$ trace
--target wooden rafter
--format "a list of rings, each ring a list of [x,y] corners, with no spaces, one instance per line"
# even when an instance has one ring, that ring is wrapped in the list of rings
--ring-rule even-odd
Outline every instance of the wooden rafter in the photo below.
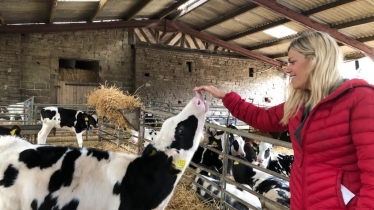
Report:
[[[237,9],[234,11],[229,12],[213,20],[198,28],[197,30],[200,31],[204,30],[211,27],[219,24],[233,18],[249,11],[257,7],[258,7],[258,5],[251,3],[248,4],[241,7],[242,8]]]
[[[4,19],[2,14],[0,10],[0,22],[2,25],[6,25],[5,19]]]
[[[339,24],[332,25],[331,27],[334,28],[339,29],[351,27],[363,24],[371,23],[374,22],[374,16],[370,16],[372,17],[368,17],[360,19],[347,22]]]
[[[202,40],[207,42],[230,50],[237,53],[245,56],[254,58],[270,64],[275,66],[280,67],[284,64],[283,63],[279,61],[277,61],[268,57],[255,52],[250,51],[237,45],[230,43],[201,32],[195,30],[188,27],[183,24],[176,22],[172,21],[168,21],[168,23],[167,24],[179,31],[183,33]]]
[[[95,20],[98,15],[102,10],[106,4],[108,0],[100,0],[94,14],[92,16],[89,21],[92,22]]]
[[[138,28],[139,31],[146,41],[147,43],[151,43],[150,39],[148,37],[142,28]]]
[[[176,32],[174,33],[172,34],[174,35],[172,35],[162,43],[165,45],[167,45],[180,33]]]
[[[365,37],[356,39],[356,41],[361,42],[365,42],[374,41],[374,36],[367,36],[369,37]],[[277,54],[271,55],[268,57],[276,59],[277,58],[286,57],[287,55],[287,53],[281,53]],[[339,46],[343,46],[345,44],[338,43]],[[360,53],[364,56],[365,56],[363,53]],[[370,56],[371,55],[367,55],[366,53],[366,56]]]
[[[0,27],[0,33],[28,33],[37,32],[41,33],[52,32],[73,31],[92,30],[108,29],[129,28],[151,28],[164,25],[166,21],[162,20],[144,20],[140,21],[134,20],[127,21],[102,22],[96,23],[79,23],[57,24],[44,24],[22,25],[7,25]]]
[[[194,44],[197,49],[200,49],[200,47],[195,38],[191,36],[190,36],[192,41],[193,41]]]
[[[374,22],[374,16],[370,17],[368,17],[361,19],[351,21],[339,24],[333,25],[332,28],[339,29],[347,28],[350,27],[358,25],[363,24]],[[294,37],[288,37],[288,38],[280,40],[272,41],[264,43],[260,43],[252,47],[249,47],[245,49],[251,50],[255,50],[263,48],[272,46],[286,43],[291,41]]]
[[[161,13],[155,15],[151,18],[149,19],[161,19],[165,17],[177,9],[182,5],[188,1],[189,0],[179,0],[179,1],[170,6],[164,10],[160,12]]]
[[[343,43],[355,49],[362,51],[370,56],[374,56],[374,48],[366,45],[356,40],[338,32],[337,30],[330,28],[303,15],[297,12],[272,0],[251,0],[255,3],[273,11],[283,15],[288,19],[299,23],[309,28],[316,30],[325,32],[329,34],[339,42]]]
[[[58,0],[53,0],[51,6],[50,12],[49,19],[48,23],[50,24],[53,23],[54,18],[56,9],[57,3]]]
[[[255,33],[274,27],[283,24],[290,22],[292,20],[286,19],[280,19],[280,20],[272,22],[268,24],[263,25],[244,31],[238,33],[223,39],[225,41],[230,41],[236,39]],[[316,8],[302,12],[301,14],[307,16],[308,16],[333,8],[349,3],[355,1],[353,0],[337,0],[339,1],[332,2]]]
[[[132,18],[138,13],[152,1],[153,0],[140,0],[142,1],[137,1],[135,2],[139,2],[141,3],[137,3],[134,8],[132,8],[128,14],[126,14],[124,18],[121,18],[126,21],[131,19]]]

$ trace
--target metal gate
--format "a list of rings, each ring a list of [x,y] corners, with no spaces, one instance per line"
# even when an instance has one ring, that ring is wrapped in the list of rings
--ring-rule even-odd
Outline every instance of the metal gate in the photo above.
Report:
[[[90,93],[90,92],[99,87],[99,83],[82,83],[74,82],[58,81],[57,96],[57,104],[86,104],[87,102],[87,97]]]

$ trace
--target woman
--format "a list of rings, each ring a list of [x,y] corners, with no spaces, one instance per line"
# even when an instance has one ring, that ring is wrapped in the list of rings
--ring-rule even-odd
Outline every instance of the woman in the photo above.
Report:
[[[365,81],[359,79],[343,80],[339,72],[338,66],[340,62],[341,54],[337,44],[328,34],[320,32],[311,32],[299,37],[292,41],[288,49],[288,65],[286,72],[291,78],[289,94],[286,102],[266,110],[247,102],[234,92],[226,93],[212,86],[205,86],[197,87],[193,90],[204,90],[216,98],[222,99],[224,106],[237,118],[262,131],[277,132],[288,129],[290,133],[295,160],[292,166],[290,182],[291,194],[291,210],[317,209],[321,210],[344,209],[374,209],[374,86],[370,85]]]

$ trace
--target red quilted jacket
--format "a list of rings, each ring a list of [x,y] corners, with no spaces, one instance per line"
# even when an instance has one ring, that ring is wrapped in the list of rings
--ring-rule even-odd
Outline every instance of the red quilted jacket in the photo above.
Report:
[[[314,107],[307,118],[301,132],[301,145],[293,134],[301,122],[303,107],[296,116],[290,119],[288,126],[284,127],[279,123],[283,115],[283,103],[267,110],[246,102],[237,94],[233,92],[229,93],[222,99],[225,107],[237,118],[260,130],[277,132],[289,129],[294,153],[294,160],[291,171],[290,183],[291,195],[291,210],[341,210],[345,209],[354,210],[374,209],[374,87],[363,80],[353,79],[345,82],[333,92]],[[355,195],[346,206],[344,203],[341,190],[341,184]]]

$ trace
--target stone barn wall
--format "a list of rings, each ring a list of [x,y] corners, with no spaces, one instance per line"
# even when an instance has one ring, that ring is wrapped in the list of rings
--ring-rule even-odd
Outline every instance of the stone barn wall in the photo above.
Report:
[[[57,103],[56,88],[59,58],[69,59],[96,60],[100,62],[100,80],[102,84],[106,81],[132,93],[140,86],[139,93],[143,101],[152,100],[174,103],[186,103],[194,94],[192,90],[195,86],[206,84],[212,84],[226,91],[235,90],[247,100],[253,99],[254,104],[269,106],[283,102],[286,82],[283,74],[274,69],[268,70],[270,66],[262,62],[247,58],[229,57],[225,55],[216,55],[188,50],[184,50],[138,45],[133,50],[128,43],[128,35],[125,29],[112,30],[84,31],[76,32],[13,34],[0,34],[0,101],[22,101],[34,95],[36,103]],[[220,101],[207,97],[207,100],[211,101],[213,105],[221,105]],[[249,67],[254,69],[254,76],[249,78]],[[268,97],[271,102],[265,102],[264,97]]]
[[[102,85],[106,81],[128,91],[133,91],[134,70],[133,63],[133,56],[131,52],[131,48],[128,44],[127,30],[121,29],[116,30],[105,30],[55,33],[7,34],[8,35],[0,34],[0,93],[1,101],[22,101],[34,95],[36,103],[56,103],[57,99],[56,92],[56,88],[59,60],[59,58],[89,60],[98,60],[100,63],[100,78]]]
[[[184,52],[165,49],[155,49],[147,47],[136,47],[135,57],[136,75],[136,87],[139,88],[139,93],[145,101],[160,101],[175,104],[179,101],[186,104],[194,94],[193,87],[201,85],[214,85],[225,91],[236,91],[249,102],[252,99],[255,104],[266,106],[270,106],[282,103],[285,99],[286,78],[284,74],[274,69],[269,69],[271,66],[265,63],[251,59],[245,58],[230,57],[203,53]],[[214,105],[222,105],[220,100],[217,100],[207,95],[207,99]],[[253,77],[249,77],[249,68],[253,68],[254,72]],[[265,97],[269,98],[271,102],[265,102]],[[190,62],[190,69],[188,62]]]

